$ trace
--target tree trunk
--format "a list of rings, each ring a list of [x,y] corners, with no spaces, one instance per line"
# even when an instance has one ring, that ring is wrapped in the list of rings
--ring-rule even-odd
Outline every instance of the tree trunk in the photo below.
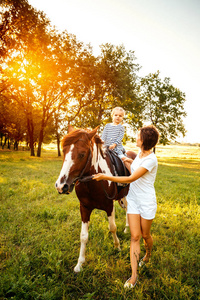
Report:
[[[28,117],[27,121],[28,135],[29,133],[30,144],[31,156],[35,156],[34,147],[34,128],[32,120],[31,121]]]
[[[8,135],[8,143],[7,148],[10,149],[10,140]]]
[[[2,143],[2,148],[3,150],[6,144],[7,138],[5,134],[4,139],[4,143]]]
[[[1,132],[1,140],[0,144],[2,147],[3,143],[3,134]]]
[[[19,145],[18,141],[15,141],[14,144],[14,150],[18,151],[18,143]]]
[[[39,138],[38,146],[37,153],[37,157],[40,157],[41,155],[41,151],[43,140],[43,136],[44,128],[41,128]]]
[[[57,147],[58,157],[61,156],[60,145],[60,135],[58,131],[58,118],[56,113],[54,113],[55,127],[56,133]]]
[[[43,113],[43,117],[42,119],[40,132],[39,137],[39,139],[37,153],[37,157],[40,157],[41,155],[41,150],[44,137],[44,136],[45,120],[44,122],[45,118],[45,113]]]
[[[61,156],[60,145],[60,137],[58,133],[56,134],[57,140],[57,146],[58,156]]]

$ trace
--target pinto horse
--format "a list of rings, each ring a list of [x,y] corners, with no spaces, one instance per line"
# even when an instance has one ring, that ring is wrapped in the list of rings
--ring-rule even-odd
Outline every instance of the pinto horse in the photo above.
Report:
[[[82,129],[78,129],[74,130],[73,127],[69,129],[69,133],[63,138],[62,145],[64,158],[63,161],[63,165],[60,174],[56,183],[56,188],[60,194],[70,194],[75,186],[76,194],[80,202],[80,210],[82,222],[81,233],[80,237],[81,241],[80,253],[79,255],[78,262],[74,269],[75,272],[80,272],[83,264],[85,261],[85,256],[86,244],[88,240],[88,231],[91,212],[95,209],[104,210],[107,214],[109,222],[109,229],[113,235],[114,244],[120,251],[120,243],[116,233],[117,229],[115,222],[114,200],[119,200],[128,194],[129,184],[121,188],[121,191],[118,191],[117,184],[109,181],[98,181],[92,180],[92,175],[98,173],[105,173],[109,175],[113,175],[113,166],[109,155],[103,146],[103,142],[97,134],[96,135],[98,127],[91,131]],[[133,157],[136,157],[133,152]]]

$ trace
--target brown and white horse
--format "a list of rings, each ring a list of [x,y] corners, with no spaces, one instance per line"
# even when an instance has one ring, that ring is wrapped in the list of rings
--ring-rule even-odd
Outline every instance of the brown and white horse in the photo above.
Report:
[[[88,240],[88,231],[90,216],[93,210],[96,209],[104,210],[107,214],[109,222],[109,230],[112,232],[115,246],[120,250],[120,243],[116,233],[117,229],[115,222],[115,216],[113,200],[118,200],[127,195],[129,186],[124,187],[119,193],[116,183],[108,181],[102,181],[98,182],[91,179],[92,175],[101,172],[109,175],[113,175],[113,166],[109,156],[103,147],[103,142],[97,134],[96,135],[98,127],[91,131],[87,130],[70,128],[68,135],[65,136],[62,142],[63,154],[64,155],[62,168],[56,184],[56,188],[60,194],[69,194],[72,192],[74,185],[77,196],[80,202],[80,209],[82,222],[81,235],[80,234],[81,242],[80,252],[78,262],[74,269],[75,273],[80,271],[85,260],[85,256],[86,244]]]

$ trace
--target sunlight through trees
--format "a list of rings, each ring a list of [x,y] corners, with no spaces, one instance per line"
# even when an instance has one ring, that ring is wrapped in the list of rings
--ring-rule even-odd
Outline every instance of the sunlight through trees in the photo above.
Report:
[[[60,33],[51,25],[50,21],[44,13],[35,9],[25,0],[3,0],[1,5],[0,18],[0,119],[1,146],[4,147],[7,141],[12,142],[17,150],[19,142],[25,141],[30,149],[31,155],[35,156],[35,147],[37,143],[37,157],[41,156],[42,143],[57,139],[58,155],[60,155],[59,148],[61,138],[70,123],[78,127],[94,127],[98,125],[102,126],[109,121],[111,109],[116,106],[122,106],[127,112],[126,123],[134,129],[138,128],[146,121],[153,122],[152,118],[148,118],[149,99],[145,90],[144,78],[141,82],[137,74],[139,67],[136,62],[134,51],[126,51],[123,45],[117,46],[110,44],[101,45],[101,53],[98,57],[94,56],[91,47],[77,40],[76,36],[65,31]],[[167,142],[170,138],[174,138],[180,133],[185,133],[181,118],[186,115],[183,109],[184,97],[172,87],[173,99],[168,94],[168,102],[173,109],[166,117],[166,108],[160,106],[159,111],[163,113],[162,123],[166,125],[161,127],[161,122],[156,124],[163,134],[161,142]],[[167,121],[169,125],[169,114],[171,117],[170,124],[176,123],[175,128],[171,125],[166,126]],[[158,104],[151,102],[151,107]],[[159,92],[164,96],[165,90]],[[165,88],[163,84],[159,89]],[[181,95],[181,108],[179,100]],[[176,113],[172,114],[175,109]]]

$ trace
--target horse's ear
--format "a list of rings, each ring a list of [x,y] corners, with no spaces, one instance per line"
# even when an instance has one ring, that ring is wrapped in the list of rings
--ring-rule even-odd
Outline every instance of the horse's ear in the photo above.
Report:
[[[96,134],[99,127],[98,125],[95,129],[88,133],[88,134],[90,141],[95,134]]]
[[[74,127],[71,125],[69,125],[68,128],[68,133],[69,133],[74,130]]]

